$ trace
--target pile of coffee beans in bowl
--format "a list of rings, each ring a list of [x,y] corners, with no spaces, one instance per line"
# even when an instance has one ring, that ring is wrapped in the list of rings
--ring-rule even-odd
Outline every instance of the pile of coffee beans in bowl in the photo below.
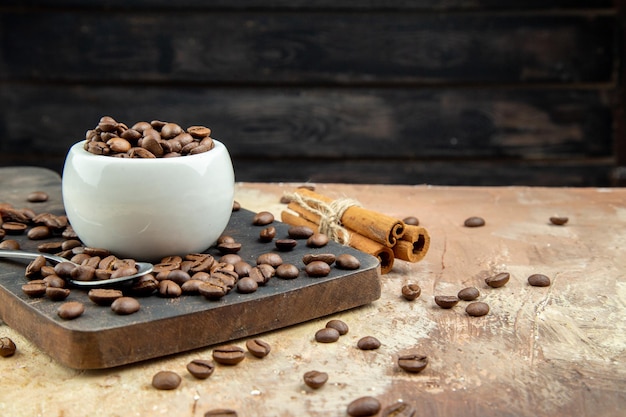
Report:
[[[179,124],[156,120],[150,122],[140,121],[129,127],[109,116],[103,116],[96,127],[87,131],[84,149],[92,154],[131,158],[165,158],[197,154],[210,151],[214,146],[210,128],[203,126],[191,126],[184,129]]]

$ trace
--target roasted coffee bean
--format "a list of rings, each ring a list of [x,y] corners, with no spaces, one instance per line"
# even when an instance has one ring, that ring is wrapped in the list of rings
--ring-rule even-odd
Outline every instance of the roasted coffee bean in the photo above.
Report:
[[[381,407],[381,403],[376,398],[369,396],[365,396],[357,399],[353,401],[348,405],[347,410],[347,415],[354,417],[363,417],[374,416],[380,411]]]
[[[37,280],[35,281],[31,281],[21,286],[22,291],[29,297],[33,298],[37,298],[45,296],[47,285],[43,280]]]
[[[108,249],[100,248],[88,247],[84,247],[84,248],[83,252],[93,257],[93,256],[97,256],[101,258],[107,257],[107,256],[111,255],[110,251],[106,250]]]
[[[183,131],[183,130],[180,125],[179,125],[175,123],[167,123],[161,127],[161,137],[165,139],[170,139],[184,132]]]
[[[45,226],[41,225],[43,226],[36,226],[31,228],[27,233],[27,237],[32,240],[40,240],[45,239],[50,237],[52,233],[49,227]]]
[[[279,239],[275,241],[275,246],[277,250],[282,251],[284,252],[293,250],[297,245],[297,241],[294,239]]]
[[[10,222],[4,222],[0,227],[7,233],[5,234],[16,235],[22,234],[28,227],[27,224],[9,221]]]
[[[56,275],[53,274],[45,276],[43,279],[47,287],[64,288],[66,285],[66,281]]]
[[[63,230],[61,234],[62,237],[66,239],[77,239],[78,237],[73,228],[71,225],[67,225]]]
[[[315,341],[322,343],[331,343],[335,342],[339,339],[340,335],[339,331],[334,328],[325,328],[318,330],[315,334]]]
[[[485,221],[482,217],[478,217],[474,216],[467,218],[464,222],[464,226],[467,227],[480,227],[485,225]]]
[[[528,277],[528,283],[532,286],[541,287],[545,287],[550,286],[551,282],[550,278],[545,275],[541,274],[533,274]]]
[[[407,225],[413,225],[418,226],[419,224],[419,220],[417,217],[413,216],[408,216],[403,219],[403,223],[404,223]]]
[[[140,310],[140,304],[135,298],[124,296],[114,300],[111,305],[111,310],[115,313],[119,315],[127,315],[135,313]]]
[[[283,263],[276,268],[276,277],[283,279],[294,279],[298,277],[300,272],[298,268],[294,264]]]
[[[95,273],[95,269],[93,266],[85,265],[78,265],[71,271],[70,276],[73,279],[77,281],[90,281],[94,279]]]
[[[66,288],[53,287],[47,286],[46,289],[45,294],[47,298],[53,301],[61,301],[66,299],[70,294],[70,290]]]
[[[275,268],[270,265],[266,264],[260,264],[252,268],[249,272],[249,278],[253,279],[257,284],[261,286],[266,284],[271,278],[275,276]]]
[[[174,298],[178,297],[182,295],[182,290],[180,286],[176,282],[166,279],[159,282],[158,292],[160,296],[170,298]]]
[[[98,305],[103,306],[109,306],[117,299],[123,296],[122,290],[110,289],[99,288],[97,289],[90,289],[88,293],[88,298],[93,302]]]
[[[381,413],[381,417],[415,417],[417,412],[414,407],[407,403],[403,402],[398,402],[388,406],[383,409]]]
[[[259,285],[256,280],[250,277],[245,277],[240,279],[237,283],[237,292],[241,293],[242,294],[248,294],[257,291]]]
[[[182,378],[176,373],[172,371],[159,371],[153,376],[152,381],[152,386],[159,390],[172,390],[178,388],[181,382],[182,382]]]
[[[264,226],[272,223],[275,219],[273,214],[267,211],[262,211],[255,214],[252,221],[253,225],[262,226]]]
[[[148,296],[153,294],[158,288],[159,283],[152,274],[146,274],[136,279],[129,291],[134,295],[137,296]]]
[[[232,254],[236,253],[240,251],[242,247],[242,244],[238,242],[230,242],[226,243],[222,243],[218,245],[217,244],[217,249],[223,254]]]
[[[246,342],[246,347],[249,352],[254,356],[258,358],[262,358],[266,356],[270,353],[271,349],[270,345],[266,342],[260,339],[251,339]]]
[[[325,246],[329,243],[329,239],[327,235],[320,233],[315,233],[307,239],[306,246],[313,248],[320,248]]]
[[[204,281],[196,279],[189,279],[191,280],[187,281],[181,285],[181,289],[184,294],[199,294],[199,288],[200,286]],[[201,274],[206,274],[204,273],[198,273]]]
[[[565,225],[568,221],[569,220],[568,217],[556,216],[554,216],[549,219],[552,224],[562,226],[560,225]]]
[[[307,254],[303,256],[302,261],[305,265],[307,265],[315,261],[321,261],[327,263],[328,265],[332,265],[336,260],[336,255],[335,255],[331,253],[322,253],[320,254]]]
[[[69,301],[62,304],[58,307],[57,312],[58,316],[64,319],[69,320],[77,318],[83,314],[85,309],[84,305],[80,302],[76,301]]]
[[[59,276],[63,278],[70,278],[73,270],[77,267],[77,266],[70,262],[60,262],[54,266],[55,273]]]
[[[214,349],[212,354],[214,361],[220,364],[225,365],[235,365],[241,362],[245,357],[245,353],[243,349],[237,346],[233,345],[226,345]]]
[[[81,240],[73,239],[69,239],[62,242],[61,243],[61,249],[64,250],[70,250],[76,247],[78,247],[82,245],[83,244],[79,241]]]
[[[157,274],[156,278],[158,281],[169,280],[174,282],[179,285],[183,284],[191,279],[191,277],[189,273],[179,269],[168,271],[163,271]]]
[[[460,300],[467,301],[472,301],[476,299],[480,296],[480,293],[478,289],[474,287],[466,287],[458,292],[457,296]]]
[[[241,260],[242,261],[239,261],[234,264],[235,270],[235,271],[240,278],[244,277],[249,276],[249,273],[252,268],[252,265],[245,261]]]
[[[20,250],[20,243],[15,240],[11,239],[7,239],[0,242],[0,249]]]
[[[310,227],[304,226],[291,226],[288,230],[288,234],[290,238],[295,239],[307,239],[312,236],[314,232]]]
[[[354,255],[344,253],[337,256],[335,263],[336,267],[340,269],[347,270],[355,270],[360,268],[360,262]]]
[[[27,199],[28,202],[43,202],[47,201],[49,197],[47,193],[43,191],[35,191],[28,194]]]
[[[235,212],[240,210],[241,208],[241,206],[239,202],[235,200],[236,201],[233,201],[232,211]]]
[[[187,128],[187,133],[189,133],[192,137],[201,139],[202,138],[207,137],[211,135],[211,129],[207,127],[203,126],[191,126]]]
[[[434,299],[435,303],[440,307],[444,309],[449,309],[453,307],[458,304],[459,300],[456,296],[435,296]]]
[[[41,268],[46,265],[46,260],[43,256],[39,255],[27,265],[25,272],[25,277],[29,279],[39,276],[41,272]]]
[[[303,376],[304,383],[308,386],[313,389],[318,389],[322,387],[328,380],[328,375],[326,372],[322,372],[314,370],[305,373]]]
[[[493,276],[489,277],[485,279],[485,283],[490,287],[494,288],[498,288],[503,286],[508,282],[510,278],[510,274],[506,272],[502,272],[504,273],[499,273]]]
[[[465,310],[468,315],[473,316],[483,316],[487,314],[488,314],[489,310],[490,310],[489,305],[483,302],[473,302],[469,304],[468,304]]]
[[[349,328],[347,324],[344,321],[336,319],[334,319],[327,322],[325,327],[329,328],[333,328],[337,330],[338,331],[340,335],[344,335],[348,333],[349,332]]]
[[[283,263],[283,259],[282,258],[279,254],[271,252],[270,252],[259,255],[256,260],[256,265],[264,264],[268,264],[275,268],[282,264]]]
[[[428,357],[425,355],[417,353],[408,353],[410,354],[405,354],[398,357],[397,363],[400,368],[407,372],[414,373],[418,373],[424,370],[428,364]]]
[[[381,342],[376,338],[372,336],[366,336],[360,339],[359,339],[357,343],[357,347],[362,350],[373,350],[377,349],[381,346]]]
[[[409,283],[402,286],[401,291],[402,295],[406,300],[411,301],[412,301],[420,297],[421,293],[421,288],[418,284],[414,283]]]
[[[212,375],[215,369],[215,366],[213,362],[209,360],[195,359],[186,365],[186,368],[191,375],[198,379],[206,379]]]
[[[225,255],[224,255],[219,258],[219,263],[224,263],[233,265],[233,266],[242,261],[242,257],[239,255],[235,253],[230,253]]]
[[[9,357],[14,355],[16,351],[16,346],[15,344],[10,338],[6,337],[0,337],[0,356],[3,357]]]
[[[237,415],[236,411],[229,409],[214,409],[207,411],[204,415],[204,417],[237,417]]]
[[[228,286],[221,281],[217,279],[211,279],[210,281],[204,282],[198,286],[198,291],[201,295],[210,300],[216,300],[221,298],[225,296],[229,291]]]
[[[221,235],[218,239],[216,243],[218,245],[226,243],[235,243],[236,241],[232,236],[228,235]]]
[[[321,261],[313,261],[306,265],[305,270],[308,276],[316,278],[320,277],[324,277],[330,274],[331,268],[329,264],[325,262]]]
[[[270,226],[261,230],[259,234],[259,240],[262,242],[270,242],[275,238],[276,234],[276,230],[274,226]]]

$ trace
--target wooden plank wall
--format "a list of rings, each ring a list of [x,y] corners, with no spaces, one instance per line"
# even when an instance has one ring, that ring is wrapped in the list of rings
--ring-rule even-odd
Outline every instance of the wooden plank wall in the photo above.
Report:
[[[229,147],[239,181],[288,181],[472,185],[610,186],[623,184],[626,161],[622,86],[623,2],[606,0],[439,0],[371,0],[355,2],[347,0],[254,0],[205,2],[201,0],[4,0],[0,8],[0,165],[40,165],[61,172],[65,151],[105,114],[130,124],[140,120],[162,119],[186,125],[205,124]]]

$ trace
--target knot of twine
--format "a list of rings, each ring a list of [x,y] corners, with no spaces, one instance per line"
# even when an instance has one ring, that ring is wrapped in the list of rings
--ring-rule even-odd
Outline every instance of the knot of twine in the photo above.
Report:
[[[346,245],[349,243],[350,233],[342,226],[341,219],[347,209],[354,206],[360,206],[360,203],[355,200],[347,198],[336,199],[329,203],[323,201],[315,198],[307,197],[297,193],[294,193],[287,196],[293,202],[312,213],[319,216],[318,232],[326,235],[331,239],[339,243]]]

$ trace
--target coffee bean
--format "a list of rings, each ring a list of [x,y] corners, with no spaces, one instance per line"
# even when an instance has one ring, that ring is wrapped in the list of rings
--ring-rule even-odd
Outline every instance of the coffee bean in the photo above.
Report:
[[[219,259],[219,263],[223,263],[230,264],[234,266],[238,263],[243,261],[242,257],[239,255],[234,253],[230,253],[222,256]]]
[[[272,252],[268,252],[260,255],[257,257],[256,262],[257,265],[263,264],[267,264],[270,265],[275,268],[282,264],[284,262],[283,261],[282,257],[278,254]]]
[[[232,254],[236,253],[240,251],[243,245],[239,242],[229,242],[227,243],[222,243],[218,245],[217,244],[217,249],[223,254]]]
[[[407,225],[413,225],[418,226],[419,224],[419,220],[417,217],[413,216],[407,216],[409,217],[405,217],[402,221]]]
[[[176,298],[182,296],[182,289],[176,282],[166,279],[159,282],[158,291],[160,296],[170,298]]]
[[[43,279],[43,280],[47,286],[47,287],[64,288],[66,285],[66,281],[56,275],[52,274],[50,275],[46,275]]]
[[[327,276],[331,270],[330,264],[329,266],[328,263],[321,261],[313,261],[306,265],[305,271],[309,277],[315,277],[313,278],[323,277]]]
[[[528,283],[532,286],[541,287],[545,287],[550,286],[551,282],[550,278],[545,275],[541,274],[533,274],[528,277]]]
[[[5,234],[17,235],[22,234],[28,227],[26,224],[22,223],[7,221],[9,222],[6,222],[2,223],[0,227],[7,233]]]
[[[212,361],[199,359],[195,359],[190,362],[186,365],[186,368],[191,375],[198,379],[206,379],[212,375],[215,369],[215,366]]]
[[[339,339],[340,335],[339,331],[334,328],[325,328],[318,330],[315,334],[315,341],[322,343],[331,343],[335,342]]]
[[[152,386],[159,390],[172,390],[178,388],[181,382],[182,382],[182,378],[176,373],[172,371],[159,371],[153,376],[152,381]]]
[[[156,279],[161,282],[166,280],[174,282],[178,285],[182,285],[187,281],[191,279],[191,277],[189,273],[180,269],[175,269],[173,270],[165,270],[160,272],[156,275]]]
[[[428,357],[424,355],[417,353],[409,353],[398,357],[397,363],[400,368],[407,372],[414,373],[418,373],[424,370],[428,364]]]
[[[314,232],[310,227],[304,226],[291,226],[288,230],[288,234],[290,238],[295,239],[307,239],[312,236]]]
[[[40,240],[45,239],[51,236],[53,234],[52,233],[49,227],[45,226],[41,225],[43,226],[36,226],[31,228],[27,233],[27,237],[32,240]]]
[[[435,296],[434,299],[435,303],[440,307],[444,309],[449,309],[453,307],[458,304],[459,300],[456,296]]]
[[[270,345],[266,342],[260,339],[251,339],[246,342],[246,347],[250,353],[254,356],[258,358],[262,358],[266,356],[270,353],[271,349]]]
[[[32,281],[22,285],[21,288],[22,290],[28,297],[35,298],[43,297],[45,295],[47,286],[45,282],[40,280]]]
[[[302,262],[306,265],[312,262],[317,261],[321,261],[326,263],[331,266],[336,260],[336,255],[329,253],[319,253],[317,254],[307,254],[302,257]]]
[[[27,199],[28,202],[43,202],[47,201],[49,197],[47,193],[43,191],[35,191],[28,194]]]
[[[199,294],[199,288],[202,283],[205,282],[197,279],[191,279],[182,285],[181,284],[181,289],[184,294]],[[199,273],[202,274],[206,274],[204,273]]]
[[[465,310],[468,315],[473,316],[483,316],[489,313],[489,305],[483,302],[473,302],[469,304],[468,304]]]
[[[357,347],[362,350],[373,350],[377,349],[381,346],[381,342],[376,338],[372,336],[366,336],[362,338],[357,342]]]
[[[204,417],[237,417],[237,415],[236,411],[229,409],[214,409],[207,411],[204,415]]]
[[[152,274],[146,274],[136,279],[129,291],[134,295],[142,297],[143,296],[148,296],[154,293],[158,288],[159,283]]]
[[[320,248],[325,246],[329,243],[329,239],[327,235],[320,233],[315,233],[307,239],[306,245],[307,247],[316,248]]]
[[[275,218],[273,214],[267,211],[262,211],[255,214],[252,221],[253,225],[264,226],[269,224],[273,222]]]
[[[347,324],[341,320],[335,319],[334,319],[327,322],[325,327],[329,328],[333,328],[337,330],[338,331],[340,335],[344,335],[348,333],[349,332],[349,328]]]
[[[340,254],[337,258],[335,263],[337,268],[345,270],[355,270],[360,268],[360,261],[354,256],[350,254],[344,254]]]
[[[75,301],[69,301],[64,303],[58,307],[57,312],[58,316],[64,319],[69,320],[74,319],[80,316],[84,313],[85,307],[81,302]]]
[[[210,281],[204,282],[198,286],[198,291],[201,295],[210,300],[217,300],[225,296],[229,291],[227,286],[221,280],[215,279],[211,279]]]
[[[503,286],[508,282],[510,278],[510,274],[506,272],[502,272],[504,273],[499,273],[493,276],[489,277],[485,279],[485,283],[490,287],[494,288],[498,288]]]
[[[275,268],[268,264],[260,264],[251,269],[249,273],[249,278],[253,279],[259,286],[265,285],[275,274]]]
[[[485,221],[483,218],[474,216],[467,218],[464,222],[464,226],[469,227],[480,227],[485,225]]]
[[[279,239],[275,241],[275,247],[280,251],[284,252],[293,250],[297,245],[297,241],[294,239],[289,239],[291,238],[287,239]]]
[[[48,286],[46,289],[45,293],[46,297],[53,301],[61,301],[66,299],[70,294],[70,290],[65,288],[53,287]]]
[[[29,279],[33,278],[40,275],[42,267],[46,265],[46,260],[43,256],[39,255],[28,264],[25,271],[25,277]]]
[[[95,269],[93,266],[85,265],[78,265],[71,270],[70,277],[77,281],[93,281],[95,274]]]
[[[3,357],[9,357],[14,355],[16,351],[16,346],[15,344],[10,338],[6,337],[0,337],[0,356]]]
[[[560,225],[565,225],[568,221],[569,220],[568,217],[554,216],[549,219],[552,224],[562,226]]]
[[[388,406],[383,409],[381,413],[381,417],[415,417],[417,412],[413,406],[404,402],[398,402]]]
[[[274,226],[270,226],[261,230],[260,234],[259,235],[259,240],[263,242],[271,242],[274,238],[276,235],[276,230]]]
[[[20,243],[15,240],[11,239],[7,239],[0,242],[0,249],[20,250]]]
[[[248,262],[241,260],[243,261],[239,261],[234,264],[235,272],[237,273],[238,277],[242,278],[248,276],[251,269],[252,269],[252,264],[251,266]]]
[[[115,313],[119,315],[127,315],[132,314],[140,310],[140,303],[134,298],[125,296],[116,299],[112,302],[111,306],[111,310]]]
[[[233,201],[232,211],[235,212],[240,210],[241,208],[241,206],[239,202],[235,200],[236,201]]]
[[[328,380],[328,375],[326,372],[322,372],[313,370],[306,372],[303,376],[304,383],[308,386],[313,389],[318,389],[322,387]]]
[[[189,133],[192,137],[197,138],[203,138],[211,135],[211,129],[207,127],[203,126],[191,126],[187,128],[187,133]]]
[[[228,345],[220,347],[214,349],[212,354],[215,361],[216,362],[223,365],[235,365],[241,362],[245,357],[245,353],[243,349],[237,346],[233,345]]]
[[[458,292],[457,296],[460,300],[467,301],[472,301],[476,299],[480,296],[480,293],[478,289],[474,287],[466,287]]]
[[[237,292],[241,293],[242,294],[249,294],[254,292],[258,290],[258,283],[253,278],[249,277],[244,277],[237,282]]]
[[[276,268],[276,277],[283,279],[294,279],[298,277],[300,271],[295,265],[291,264],[283,263]]]
[[[418,298],[421,294],[421,288],[418,284],[414,283],[409,283],[402,286],[401,291],[402,295],[407,301],[412,301]]]
[[[123,296],[122,290],[112,289],[99,288],[97,289],[90,289],[88,293],[88,298],[96,304],[102,306],[109,306],[118,298]]]
[[[347,415],[354,417],[361,417],[374,416],[380,411],[381,407],[381,403],[376,398],[369,396],[365,396],[357,399],[353,401],[348,405],[347,410]]]

